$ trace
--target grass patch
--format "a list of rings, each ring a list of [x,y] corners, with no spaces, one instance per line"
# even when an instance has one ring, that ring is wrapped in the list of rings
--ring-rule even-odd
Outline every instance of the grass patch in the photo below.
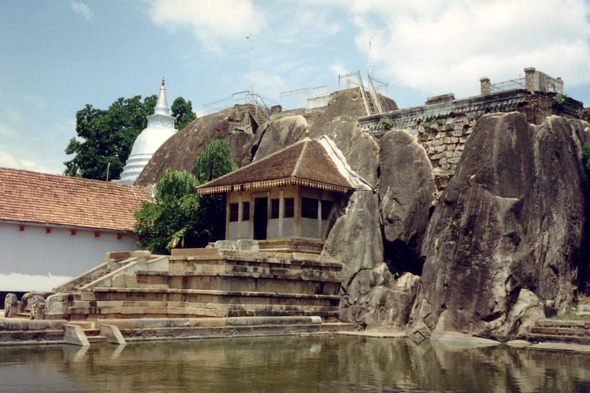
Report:
[[[578,321],[590,321],[590,316],[580,316],[576,315],[575,310],[570,310],[565,313],[566,314],[552,316],[548,319],[557,320]]]

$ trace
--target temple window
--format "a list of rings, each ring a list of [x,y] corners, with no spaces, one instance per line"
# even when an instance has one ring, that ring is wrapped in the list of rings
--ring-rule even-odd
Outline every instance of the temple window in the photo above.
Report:
[[[277,219],[279,218],[280,208],[280,200],[278,199],[272,199],[271,202],[271,219]]]
[[[231,203],[230,206],[230,222],[236,222],[238,221],[239,213],[239,204],[237,203]]]
[[[301,216],[305,218],[318,219],[318,200],[316,199],[302,197],[302,207]]]
[[[284,218],[290,218],[294,217],[294,198],[286,198],[285,201],[284,214]]]
[[[243,202],[242,221],[249,221],[250,217],[250,203],[248,202]]]
[[[322,220],[326,220],[328,219],[333,206],[333,202],[332,201],[322,200]]]

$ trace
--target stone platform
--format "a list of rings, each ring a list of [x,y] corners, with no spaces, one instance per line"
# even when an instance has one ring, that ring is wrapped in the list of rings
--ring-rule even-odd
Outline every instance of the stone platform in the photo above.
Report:
[[[0,318],[0,346],[31,345],[56,345],[61,344],[90,345],[96,343],[122,343],[146,341],[201,339],[253,337],[285,335],[316,334],[327,334],[354,331],[359,328],[355,324],[335,322],[324,322],[318,317],[240,317],[236,318],[213,318],[133,319],[108,319],[95,321],[73,322],[65,320],[35,321],[24,319],[8,319]],[[121,334],[119,341],[107,337],[109,331]]]
[[[16,307],[13,302],[14,312],[9,312],[7,316],[12,317],[31,315],[31,319],[42,320],[94,321],[110,319],[263,317],[270,316],[315,316],[327,321],[337,321],[338,315],[341,264],[339,258],[323,257],[312,252],[310,242],[297,242],[290,240],[272,242],[274,250],[242,250],[215,248],[189,249],[174,249],[171,256],[152,255],[146,251],[123,253],[108,253],[105,261],[95,268],[55,288],[56,293],[40,294],[28,293]],[[286,252],[288,248],[308,247],[306,252]]]

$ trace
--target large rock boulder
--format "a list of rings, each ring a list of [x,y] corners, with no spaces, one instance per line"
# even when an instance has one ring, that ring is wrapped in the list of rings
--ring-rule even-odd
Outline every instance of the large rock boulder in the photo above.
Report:
[[[358,125],[358,117],[365,116],[366,112],[360,90],[356,88],[338,92],[330,102],[324,113],[320,116],[310,129],[310,136],[314,139],[324,135],[329,137],[343,153],[352,169],[367,180],[372,186],[377,186],[378,176],[378,162],[379,147],[372,136],[362,131]]]
[[[581,158],[582,145],[590,141],[590,123],[553,116],[549,117],[540,125],[529,124],[522,113],[500,113],[483,116],[479,119],[454,176],[443,194],[430,221],[423,245],[423,252],[426,257],[422,278],[422,291],[413,309],[412,322],[413,327],[424,325],[436,332],[455,331],[482,336],[512,336],[522,333],[521,324],[530,325],[545,313],[564,312],[573,299],[577,285],[579,266],[589,266],[590,258],[589,218],[590,212],[588,180]]]
[[[409,273],[395,279],[385,263],[380,263],[372,269],[363,269],[357,273],[349,286],[347,295],[345,295],[341,303],[341,319],[345,321],[352,321],[371,328],[379,327],[396,328],[400,331],[404,331],[409,320],[411,310],[417,294],[420,277]]]
[[[212,139],[224,139],[228,140],[233,157],[239,167],[249,164],[252,160],[253,152],[263,133],[264,126],[259,127],[248,111],[247,106],[241,105],[236,106],[196,119],[169,139],[157,150],[136,181],[135,185],[143,186],[156,183],[167,168],[171,168],[193,172],[198,156]]]
[[[397,271],[403,271],[421,274],[423,262],[421,255],[421,249],[430,214],[435,199],[436,187],[432,171],[432,166],[425,149],[418,142],[416,137],[407,130],[394,130],[386,133],[380,140],[380,151],[379,155],[380,171],[379,183],[380,209],[383,221],[385,256],[389,266]]]
[[[269,122],[269,126],[265,129],[264,134],[257,148],[253,161],[254,162],[266,157],[271,154],[281,150],[301,140],[305,135],[305,130],[308,124],[305,118],[300,115],[295,115],[277,119]]]

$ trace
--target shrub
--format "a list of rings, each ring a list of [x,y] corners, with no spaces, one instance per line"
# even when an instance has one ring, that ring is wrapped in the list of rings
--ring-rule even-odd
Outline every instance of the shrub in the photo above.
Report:
[[[553,99],[555,103],[559,105],[563,105],[565,102],[567,97],[567,93],[566,95],[560,94],[556,94]]]
[[[583,157],[583,161],[587,169],[590,170],[590,144],[585,144],[583,148],[583,153],[582,151]]]
[[[393,126],[393,120],[390,118],[386,116],[385,116],[383,117],[382,117],[379,123],[380,126],[382,130],[386,131],[391,129]]]

